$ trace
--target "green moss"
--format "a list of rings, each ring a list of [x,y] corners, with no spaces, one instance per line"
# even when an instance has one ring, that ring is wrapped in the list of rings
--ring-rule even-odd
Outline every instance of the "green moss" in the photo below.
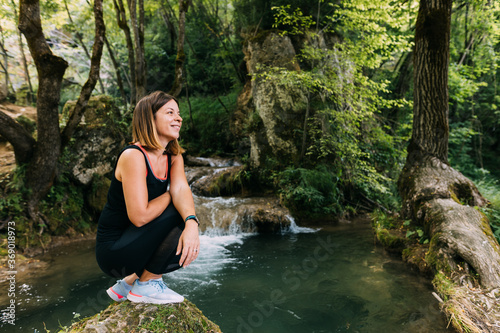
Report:
[[[401,238],[390,233],[388,229],[377,228],[376,231],[376,235],[378,240],[384,247],[389,248],[399,248],[405,245],[405,241]]]
[[[122,328],[121,332],[167,332],[171,333],[200,332],[220,332],[220,328],[205,317],[199,309],[186,299],[183,303],[162,305],[148,304],[140,304],[128,302],[111,304],[108,308],[97,314],[91,317],[83,319],[76,323],[58,332],[80,332],[87,329],[87,324],[94,326],[99,322],[98,325],[104,329],[117,328]]]
[[[248,172],[244,166],[239,168],[231,169],[225,172],[221,172],[214,182],[210,184],[208,190],[211,195],[221,195],[228,196],[237,194],[241,193],[248,184],[250,176],[249,171]]]
[[[447,301],[450,297],[454,295],[457,287],[457,285],[452,281],[442,272],[438,272],[435,276],[432,282],[433,285],[435,289],[440,295],[443,299],[445,301]]]
[[[279,35],[282,31],[274,29],[270,29],[272,30],[266,30],[262,31],[248,39],[245,43],[250,42],[262,44],[271,33],[274,33]]]
[[[89,192],[87,196],[87,201],[91,210],[95,213],[100,213],[102,210],[107,200],[107,193],[110,186],[111,182],[108,178],[95,174],[94,173],[91,183],[91,187]]]
[[[9,181],[5,184],[0,197],[0,220],[12,220],[15,216],[17,238],[15,243],[20,250],[32,247],[44,247],[51,242],[53,235],[72,235],[76,233],[87,233],[93,231],[95,224],[86,209],[83,189],[72,183],[64,173],[60,174],[46,197],[40,202],[38,207],[40,219],[36,221],[30,219],[28,214],[27,203],[29,199],[29,192],[23,184],[24,172],[22,168],[17,168]]]
[[[26,130],[29,133],[33,135],[36,129],[36,121],[33,120],[29,118],[24,115],[20,115],[20,116],[16,118],[16,121],[22,125]]]
[[[490,220],[484,212],[480,211],[479,212],[481,215],[481,230],[484,232],[488,239],[493,249],[500,255],[500,248],[499,243],[490,225]]]
[[[395,250],[401,253],[405,248],[407,246],[408,240],[404,235],[405,231],[403,227],[403,221],[396,216],[389,215],[381,210],[376,210],[371,213],[372,225],[374,231],[377,239],[386,249],[391,250]]]
[[[463,204],[459,199],[455,193],[454,191],[450,190],[450,195],[451,199],[458,203],[458,204],[463,205]]]
[[[429,251],[427,253],[425,257],[426,262],[436,271],[441,271],[450,276],[453,270],[444,256],[440,252],[441,246],[441,242],[439,241],[440,233],[435,233],[430,241]]]
[[[463,183],[454,183],[449,189],[450,195],[453,200],[461,205],[473,205],[474,199],[472,193],[472,189],[469,184]]]

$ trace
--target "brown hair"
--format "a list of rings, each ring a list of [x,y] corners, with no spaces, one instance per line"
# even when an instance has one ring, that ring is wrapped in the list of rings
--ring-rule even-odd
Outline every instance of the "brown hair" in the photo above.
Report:
[[[158,110],[171,100],[178,102],[174,97],[161,91],[156,91],[142,98],[137,104],[134,110],[132,124],[132,130],[133,142],[139,142],[141,146],[151,149],[163,149],[168,153],[175,155],[181,154],[185,151],[179,144],[177,139],[170,141],[166,147],[161,146],[157,134],[155,123],[155,115]]]

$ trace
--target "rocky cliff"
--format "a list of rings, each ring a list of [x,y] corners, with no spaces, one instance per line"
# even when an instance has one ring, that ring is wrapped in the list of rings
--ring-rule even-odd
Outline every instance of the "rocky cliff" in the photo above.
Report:
[[[289,37],[280,35],[277,31],[264,31],[254,37],[248,38],[243,49],[247,70],[252,79],[245,86],[238,98],[238,107],[232,118],[231,128],[236,136],[246,133],[250,140],[250,163],[252,167],[269,166],[269,159],[275,159],[278,163],[283,162],[287,164],[291,161],[296,161],[299,157],[298,146],[301,138],[299,133],[305,116],[306,97],[303,91],[278,80],[269,80],[261,75],[271,67],[292,71],[301,71],[295,59],[296,52]]]

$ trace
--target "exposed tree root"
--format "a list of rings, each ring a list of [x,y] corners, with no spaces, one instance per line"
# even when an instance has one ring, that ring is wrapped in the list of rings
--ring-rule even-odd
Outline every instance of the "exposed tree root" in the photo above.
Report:
[[[447,301],[440,300],[442,310],[448,317],[451,325],[460,332],[494,333],[500,331],[500,288],[488,290],[466,286],[460,286],[447,279],[442,273],[438,273],[433,282],[437,290]]]
[[[423,227],[431,240],[429,250],[424,259],[436,273],[433,283],[441,298],[441,308],[448,317],[452,326],[460,332],[500,332],[500,247],[492,232],[487,218],[477,207],[488,205],[472,182],[460,173],[436,158],[431,157],[417,161],[407,162],[400,179],[399,188],[403,196],[403,215],[407,218],[411,218],[413,224]]]
[[[473,183],[457,171],[435,158],[429,158],[428,160],[405,167],[400,182],[400,193],[404,193],[403,200],[403,213],[407,218],[411,218],[415,225],[423,226],[431,240],[429,253],[426,257],[436,271],[442,271],[451,277],[453,272],[458,272],[462,269],[469,270],[471,278],[475,278],[474,274],[478,274],[482,287],[489,289],[500,287],[500,247],[491,230],[487,217],[476,208],[487,204]]]

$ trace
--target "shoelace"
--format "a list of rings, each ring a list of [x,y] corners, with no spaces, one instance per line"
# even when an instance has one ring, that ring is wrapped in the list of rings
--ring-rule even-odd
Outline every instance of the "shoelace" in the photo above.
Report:
[[[155,280],[154,282],[154,286],[158,291],[163,292],[167,290],[168,290],[168,288],[163,281],[159,281]]]

